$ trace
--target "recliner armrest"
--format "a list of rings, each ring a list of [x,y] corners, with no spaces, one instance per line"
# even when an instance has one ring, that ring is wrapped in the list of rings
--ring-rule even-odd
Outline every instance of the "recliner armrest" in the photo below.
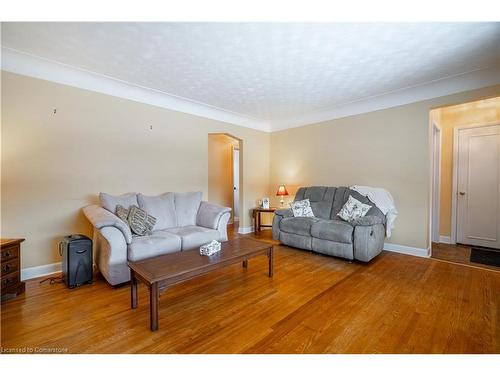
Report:
[[[357,219],[350,222],[351,225],[356,226],[370,226],[374,225],[381,224],[385,225],[385,220],[377,216],[371,215],[367,215],[365,216]]]
[[[91,205],[83,208],[83,212],[87,218],[94,227],[99,230],[105,227],[114,227],[121,231],[124,237],[127,244],[130,244],[132,241],[132,235],[129,225],[109,211],[97,205]]]
[[[283,217],[293,217],[293,211],[290,209],[279,209],[274,212],[276,216],[277,215]]]
[[[204,201],[202,201],[199,208],[196,219],[196,225],[204,227],[214,229],[218,229],[220,220],[225,213],[230,213],[232,208],[222,206]]]

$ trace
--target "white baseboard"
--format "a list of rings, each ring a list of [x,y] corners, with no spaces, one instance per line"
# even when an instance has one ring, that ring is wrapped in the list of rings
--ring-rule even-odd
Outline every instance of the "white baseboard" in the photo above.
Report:
[[[427,259],[430,255],[430,253],[428,249],[412,247],[401,245],[389,243],[384,243],[384,250],[394,252],[410,255],[421,257],[426,257]]]
[[[238,229],[238,233],[241,234],[246,234],[253,233],[254,231],[253,225],[249,227],[241,227]],[[272,228],[270,227],[261,227],[261,231],[264,230],[272,230]]]
[[[49,264],[39,266],[24,268],[21,271],[21,280],[26,280],[31,279],[56,273],[61,271],[61,262],[57,263]]]
[[[451,237],[449,236],[440,236],[439,238],[439,242],[442,243],[449,244],[453,243],[451,241]]]
[[[238,233],[241,234],[248,234],[254,232],[254,230],[253,226],[248,226],[250,227],[239,227],[238,229]]]

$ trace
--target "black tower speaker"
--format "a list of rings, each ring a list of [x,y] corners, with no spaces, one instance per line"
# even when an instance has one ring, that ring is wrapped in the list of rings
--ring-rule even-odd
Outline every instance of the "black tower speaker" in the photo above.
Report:
[[[93,279],[93,266],[92,243],[91,239],[83,235],[76,235],[78,234],[64,237],[59,249],[62,257],[62,277],[68,288],[72,288],[87,283],[92,283]]]

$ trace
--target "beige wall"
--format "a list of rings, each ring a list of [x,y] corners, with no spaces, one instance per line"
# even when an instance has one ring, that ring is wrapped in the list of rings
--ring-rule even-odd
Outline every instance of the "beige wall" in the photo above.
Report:
[[[297,187],[316,184],[333,185],[362,184],[385,187],[393,194],[400,214],[390,243],[426,248],[428,240],[429,185],[430,170],[429,147],[429,109],[500,95],[500,86],[496,86],[269,134],[250,129],[28,77],[2,72],[1,237],[23,237],[27,239],[23,248],[23,268],[58,262],[57,244],[61,236],[76,232],[90,234],[90,227],[81,213],[80,207],[97,201],[97,192],[102,191],[117,194],[132,191],[156,194],[166,191],[202,190],[208,198],[208,133],[229,133],[242,140],[241,157],[243,176],[241,191],[244,197],[241,207],[241,226],[251,226],[249,211],[258,199],[269,195],[274,206],[279,204],[275,195],[278,184],[286,184],[292,199]]]
[[[313,185],[342,186],[357,184],[384,187],[390,191],[395,199],[399,214],[393,236],[387,242],[419,248],[427,248],[429,241],[429,219],[430,165],[429,142],[429,112],[430,108],[498,95],[500,91],[500,86],[495,86],[392,108],[277,132],[271,134],[271,156],[270,187],[269,194],[278,202],[274,195],[279,184],[284,182],[291,194],[295,193],[297,187]]]
[[[216,203],[224,206],[233,208],[233,187],[232,174],[233,176],[232,156],[233,148],[239,148],[239,141],[229,136],[222,134],[209,134],[208,139],[208,201]],[[233,220],[234,210],[231,214],[231,220]]]
[[[57,244],[61,237],[70,233],[90,234],[91,229],[81,212],[80,207],[97,202],[97,193],[103,191],[116,194],[137,190],[146,194],[157,194],[167,191],[183,191],[202,190],[206,200],[208,192],[208,133],[230,133],[243,140],[242,160],[244,173],[241,189],[244,198],[241,209],[242,226],[251,226],[249,211],[257,199],[267,194],[269,187],[269,159],[270,137],[268,133],[92,92],[28,77],[2,72],[1,205],[1,237],[25,237],[26,241],[23,245],[22,268],[58,262]],[[57,114],[53,114],[53,108],[57,108]]]
[[[500,97],[496,97],[437,109],[433,110],[433,116],[435,112],[436,121],[442,129],[441,170],[440,205],[440,234],[444,236],[451,236],[451,230],[452,183],[453,165],[453,148],[454,128],[458,126],[467,125],[478,125],[490,122],[500,122]]]

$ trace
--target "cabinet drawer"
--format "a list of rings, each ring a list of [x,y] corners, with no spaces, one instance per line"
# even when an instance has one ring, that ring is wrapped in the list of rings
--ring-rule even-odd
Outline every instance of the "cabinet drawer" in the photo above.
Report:
[[[16,272],[11,274],[3,276],[1,279],[1,284],[2,292],[5,290],[9,289],[11,287],[19,284],[19,274],[20,273]]]
[[[6,248],[1,249],[1,261],[3,262],[9,259],[16,258],[19,256],[19,247],[18,245],[14,245]]]
[[[19,267],[18,264],[19,262],[17,258],[12,259],[4,261],[1,264],[1,275],[2,277],[7,275],[8,274],[19,271]]]

